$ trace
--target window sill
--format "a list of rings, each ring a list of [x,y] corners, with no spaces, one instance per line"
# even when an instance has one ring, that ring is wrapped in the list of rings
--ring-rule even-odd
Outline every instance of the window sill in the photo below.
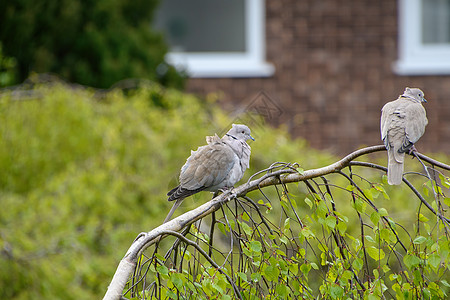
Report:
[[[401,75],[450,75],[450,61],[432,62],[423,62],[399,60],[393,66],[393,70],[396,74]]]
[[[222,53],[212,54],[195,53],[191,54],[175,53],[169,53],[166,57],[167,62],[175,66],[178,70],[186,72],[190,78],[222,78],[226,77],[231,78],[236,77],[240,78],[251,77],[271,77],[275,72],[275,67],[271,64],[247,55],[243,54]]]

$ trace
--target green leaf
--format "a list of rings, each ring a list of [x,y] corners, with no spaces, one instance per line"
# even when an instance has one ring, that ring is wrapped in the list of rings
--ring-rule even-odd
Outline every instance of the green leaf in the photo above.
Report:
[[[164,275],[168,275],[169,273],[169,272],[168,268],[164,265],[158,265],[156,268],[156,269],[160,274]]]
[[[419,236],[417,237],[413,240],[414,245],[415,244],[421,244],[427,240],[426,238],[422,236]]]
[[[347,228],[347,224],[344,222],[340,222],[337,224],[337,228],[342,235],[346,232]]]
[[[352,266],[355,270],[359,270],[358,271],[362,269],[363,265],[363,260],[359,258],[357,258],[353,261]]]
[[[353,278],[353,273],[351,271],[347,270],[346,269],[342,275],[342,279],[347,281]]]
[[[236,229],[235,228],[235,221],[232,219],[230,219],[229,222],[229,224],[232,230]]]
[[[229,230],[228,226],[226,226],[222,223],[218,222],[217,224],[218,228],[222,233],[222,234],[226,235]]]
[[[371,237],[373,236],[367,235],[365,235],[366,240],[370,242],[375,243],[375,240]]]
[[[330,203],[334,203],[334,201],[331,195],[327,193],[325,195],[325,200],[329,201]]]
[[[290,263],[288,266],[289,271],[295,276],[297,276],[298,272],[298,264],[294,263]]]
[[[440,281],[444,286],[449,288],[450,286],[450,285],[445,279]]]
[[[443,201],[444,201],[444,203],[448,206],[450,206],[450,197],[445,197]]]
[[[333,299],[337,299],[342,298],[344,293],[344,289],[338,285],[334,284],[330,289],[330,294]]]
[[[435,269],[437,269],[440,264],[441,260],[441,258],[437,253],[433,253],[428,257],[428,261],[431,266]]]
[[[352,185],[348,185],[346,188],[346,190],[347,190],[351,192],[355,190],[356,188],[356,187]]]
[[[290,228],[290,218],[286,218],[284,224],[284,230],[289,230]]]
[[[313,206],[313,202],[308,198],[305,198],[304,201],[310,208],[311,210]]]
[[[372,201],[374,200],[373,195],[371,189],[367,189],[363,190],[364,195],[370,200]]]
[[[211,296],[213,293],[213,288],[211,282],[211,280],[207,279],[205,280],[203,280],[201,284],[202,284],[202,288],[203,292],[204,292],[209,296]]]
[[[329,228],[334,229],[336,225],[336,217],[332,215],[330,215],[325,219],[325,223]]]
[[[378,212],[374,211],[374,213],[373,211],[370,217],[370,219],[374,225],[377,225],[380,219],[380,214]]]
[[[259,282],[261,279],[261,274],[259,273],[252,273],[251,276],[251,280],[255,282]]]
[[[310,264],[313,269],[318,270],[319,268],[316,263],[312,262]]]
[[[424,214],[419,213],[418,218],[420,222],[424,222],[424,223],[429,221],[429,219],[423,215]]]
[[[364,213],[366,208],[366,204],[361,198],[357,198],[355,199],[354,208],[360,213]]]
[[[306,276],[307,276],[311,268],[311,265],[307,264],[302,264],[300,267],[300,271]]]
[[[425,185],[423,185],[423,192],[426,197],[430,196],[429,195],[429,190],[427,186]]]
[[[390,232],[391,232],[390,230],[386,228],[382,228],[380,231],[380,238],[384,240],[384,241],[388,241],[389,243],[390,239]]]
[[[289,291],[287,286],[282,284],[278,284],[276,287],[276,292],[279,297],[286,299],[288,297]]]
[[[376,248],[372,246],[370,248],[369,246],[366,250],[370,257],[371,257],[375,260],[378,261],[384,258],[385,256],[384,250]]]
[[[280,241],[285,244],[287,245],[288,243],[288,238],[286,236],[282,236],[281,238],[280,236]]]
[[[251,235],[252,234],[252,230],[251,228],[248,224],[244,222],[240,222],[241,227],[244,232],[248,235]]]
[[[242,220],[248,222],[250,219],[249,215],[245,212],[242,214]]]
[[[241,280],[243,280],[245,282],[249,281],[248,280],[247,274],[242,272],[237,272],[237,274]]]
[[[213,281],[212,283],[212,287],[221,294],[224,294],[224,290],[219,282]]]
[[[302,235],[306,238],[309,239],[307,238],[313,237],[315,236],[313,232],[307,227],[305,227],[307,226],[303,227],[300,233]]]
[[[379,208],[378,212],[381,217],[388,216],[388,213],[386,209],[384,208]]]
[[[258,241],[251,241],[249,246],[252,251],[255,252],[260,253],[262,249],[262,246],[260,242]]]
[[[404,256],[403,261],[406,266],[410,269],[411,269],[419,265],[421,261],[419,257],[412,255],[407,254],[407,255]]]
[[[271,281],[275,281],[277,280],[280,273],[280,270],[275,266],[270,265],[266,267],[263,272],[267,280]]]
[[[178,273],[172,273],[170,276],[170,280],[173,284],[178,290],[182,290],[183,286],[183,282],[182,278],[184,278],[184,276],[182,274]]]
[[[189,261],[191,258],[191,253],[189,251],[185,250],[183,257],[186,261]]]
[[[324,201],[319,201],[318,206],[317,204],[317,209],[316,211],[318,216],[324,218],[326,217],[324,216],[328,213],[328,209]]]

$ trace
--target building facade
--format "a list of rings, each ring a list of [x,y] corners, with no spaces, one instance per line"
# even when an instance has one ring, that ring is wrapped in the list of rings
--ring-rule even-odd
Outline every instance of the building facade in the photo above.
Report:
[[[411,42],[405,41],[405,36],[412,27],[406,23],[404,16],[412,13],[405,7],[404,2],[415,3],[420,15],[419,20],[425,20],[426,8],[421,0],[357,0],[269,0],[261,3],[264,10],[264,40],[263,50],[264,60],[274,69],[258,74],[197,75],[188,80],[187,90],[201,96],[219,92],[219,103],[229,112],[248,103],[262,92],[281,109],[281,115],[268,121],[276,126],[284,122],[294,137],[304,137],[313,147],[330,150],[339,154],[344,154],[364,145],[380,144],[379,121],[382,106],[387,102],[396,99],[406,87],[418,87],[423,90],[428,101],[425,105],[429,121],[425,134],[416,146],[420,152],[443,152],[450,155],[450,53],[441,57],[433,67],[423,70],[414,64],[420,60],[407,53],[414,53]],[[432,26],[425,30],[419,23],[421,34],[428,37],[435,32]],[[443,34],[442,43],[450,45],[450,35]],[[441,20],[450,19],[450,14]],[[425,49],[428,44],[424,38]],[[450,12],[450,3],[446,3]]]

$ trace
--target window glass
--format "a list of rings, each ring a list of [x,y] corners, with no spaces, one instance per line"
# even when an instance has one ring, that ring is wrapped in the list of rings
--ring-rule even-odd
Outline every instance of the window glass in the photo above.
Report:
[[[450,0],[422,0],[422,43],[427,44],[443,44],[450,43]]]
[[[157,13],[156,18],[156,27],[164,32],[172,52],[246,52],[245,11],[245,1],[241,0],[163,0]]]

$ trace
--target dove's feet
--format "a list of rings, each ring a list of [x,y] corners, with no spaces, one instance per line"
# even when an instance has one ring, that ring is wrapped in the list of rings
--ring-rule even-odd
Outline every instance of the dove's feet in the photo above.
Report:
[[[415,157],[415,156],[414,154],[418,152],[414,145],[412,146],[411,146],[408,153],[411,155],[412,155],[412,159],[416,158]]]
[[[233,187],[225,187],[218,190],[219,191],[223,193],[229,192],[232,188],[233,190]]]
[[[417,150],[414,145],[412,146],[411,146],[409,150],[409,154],[414,154],[412,153],[417,152]]]
[[[236,198],[237,194],[233,192],[234,187],[225,187],[220,189],[219,188],[218,193],[219,191],[225,194],[229,194],[227,198],[229,200],[234,199],[232,198]]]

